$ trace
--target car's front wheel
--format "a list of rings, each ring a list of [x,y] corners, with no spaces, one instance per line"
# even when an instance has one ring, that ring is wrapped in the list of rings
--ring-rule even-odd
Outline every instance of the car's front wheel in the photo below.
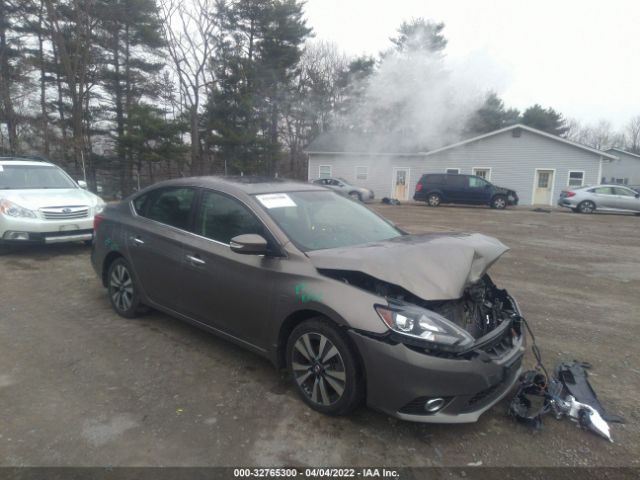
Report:
[[[120,257],[111,263],[108,272],[108,291],[111,304],[115,311],[121,316],[127,318],[134,318],[138,316],[144,308],[140,301],[139,292],[132,275],[130,266],[124,258]]]
[[[331,415],[343,415],[349,413],[360,404],[364,395],[364,382],[357,358],[345,334],[327,320],[320,317],[314,319],[306,320],[295,328],[288,339],[286,352],[288,368],[297,389],[303,400],[316,411]]]
[[[361,202],[362,201],[362,197],[360,193],[355,191],[350,193],[349,192],[349,197],[353,199],[354,200]]]
[[[592,213],[595,211],[596,207],[594,203],[590,201],[583,201],[577,207],[579,212],[582,213],[587,214]]]
[[[497,195],[492,198],[491,203],[491,207],[495,209],[502,209],[506,208],[507,204],[507,200],[505,196],[501,195]]]

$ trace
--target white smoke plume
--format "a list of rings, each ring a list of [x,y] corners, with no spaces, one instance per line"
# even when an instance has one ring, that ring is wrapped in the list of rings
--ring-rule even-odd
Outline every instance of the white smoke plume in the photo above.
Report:
[[[453,62],[440,53],[420,50],[398,52],[394,50],[383,56],[376,71],[367,79],[362,100],[349,116],[347,123],[350,129],[372,137],[371,149],[389,152],[410,151],[414,152],[430,150],[461,140],[467,120],[483,102],[487,91],[500,89],[504,82],[499,79],[499,69],[485,57],[476,55]]]

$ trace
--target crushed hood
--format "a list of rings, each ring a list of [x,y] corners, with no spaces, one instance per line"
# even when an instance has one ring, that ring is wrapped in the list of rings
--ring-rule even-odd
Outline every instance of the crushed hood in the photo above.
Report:
[[[478,281],[492,265],[509,249],[497,239],[476,233],[470,234],[450,234],[407,235],[385,241],[353,246],[306,252],[315,268],[360,272],[385,282],[396,285],[425,300],[445,300],[461,298],[466,287]]]

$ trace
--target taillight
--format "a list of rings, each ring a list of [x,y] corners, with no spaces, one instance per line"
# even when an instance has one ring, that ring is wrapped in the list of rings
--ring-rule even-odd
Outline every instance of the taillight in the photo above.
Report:
[[[105,218],[101,215],[95,215],[94,217],[93,228],[94,232],[97,231],[98,228],[100,224],[104,219]]]
[[[422,183],[417,183],[416,186],[416,192],[420,192],[421,191],[423,187]]]
[[[565,193],[565,197],[572,197],[576,195],[576,193],[572,191],[566,191]]]

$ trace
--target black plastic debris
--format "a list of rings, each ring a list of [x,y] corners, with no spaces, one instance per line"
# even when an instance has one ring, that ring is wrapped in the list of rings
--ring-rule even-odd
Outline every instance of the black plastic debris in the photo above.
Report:
[[[381,200],[381,203],[389,205],[401,205],[400,201],[396,199],[387,197],[383,197]]]
[[[607,414],[599,401],[595,392],[591,386],[587,378],[588,376],[587,369],[593,368],[590,363],[574,361],[573,362],[561,363],[555,368],[555,376],[562,384],[569,394],[571,394],[578,402],[587,404],[594,408],[602,417],[606,421],[614,423],[624,423],[624,419],[617,415]]]

